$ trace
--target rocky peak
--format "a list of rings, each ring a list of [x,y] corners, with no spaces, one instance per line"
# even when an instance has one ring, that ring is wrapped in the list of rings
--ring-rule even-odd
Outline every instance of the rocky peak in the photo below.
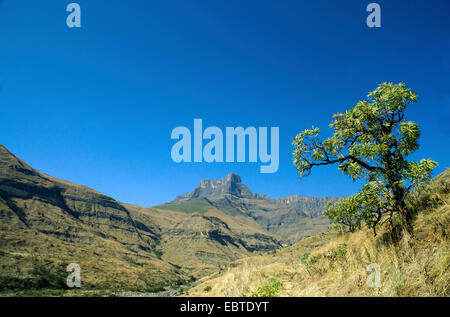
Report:
[[[222,186],[229,186],[234,185],[241,184],[241,177],[238,175],[231,173],[229,173],[226,177],[218,180],[201,180],[199,186],[197,187],[204,188],[218,188]]]
[[[229,173],[226,178],[225,178],[227,182],[234,183],[242,183],[241,178],[239,175],[231,173]]]
[[[243,184],[240,176],[233,173],[229,173],[226,177],[221,179],[215,180],[201,180],[200,183],[194,191],[180,196],[177,196],[174,202],[176,202],[188,200],[201,197],[210,198],[214,198],[228,194],[240,197],[251,197],[252,195],[251,191],[247,186]]]

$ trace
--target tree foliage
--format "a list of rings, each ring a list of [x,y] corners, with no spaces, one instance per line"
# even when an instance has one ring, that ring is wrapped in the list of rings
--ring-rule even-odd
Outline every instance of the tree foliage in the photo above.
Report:
[[[310,174],[313,167],[334,164],[338,164],[340,170],[354,180],[361,179],[367,180],[361,191],[353,196],[342,199],[333,205],[329,205],[325,213],[334,223],[348,226],[350,230],[355,230],[365,223],[376,232],[375,227],[386,213],[391,220],[394,213],[399,213],[410,227],[412,214],[406,209],[405,198],[410,191],[425,184],[431,177],[431,172],[438,164],[430,159],[423,159],[419,162],[407,160],[408,155],[417,150],[420,133],[418,125],[414,122],[406,120],[405,111],[410,104],[417,101],[417,94],[406,87],[404,83],[395,84],[383,82],[377,89],[369,93],[367,100],[359,101],[351,110],[333,115],[334,120],[329,126],[335,131],[331,137],[321,141],[319,128],[308,129],[298,134],[293,141],[294,148],[293,159],[298,171],[302,177]]]

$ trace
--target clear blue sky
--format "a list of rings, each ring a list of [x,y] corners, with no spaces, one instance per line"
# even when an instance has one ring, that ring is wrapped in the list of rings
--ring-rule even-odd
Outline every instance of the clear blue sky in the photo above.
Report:
[[[313,170],[312,176],[302,179],[298,177],[291,161],[291,140],[299,132],[314,125],[331,134],[327,128],[333,114],[350,108],[383,81],[394,82],[402,81],[419,94],[419,101],[408,110],[408,119],[418,122],[422,131],[421,148],[412,158],[432,158],[440,163],[437,173],[449,167],[450,93],[450,0],[416,1],[377,1],[381,6],[382,27],[374,30],[366,26],[366,5],[372,1],[252,1],[178,0],[143,1],[77,0],[82,9],[82,29],[69,29],[66,25],[68,0],[46,0],[34,1],[0,0],[0,142],[35,168],[51,175],[94,188],[120,201],[149,206],[169,201],[176,195],[192,190],[201,179],[221,178],[231,171],[240,174],[253,191],[276,197],[292,194],[323,196],[349,195],[358,190],[359,186],[337,171],[336,166]],[[193,118],[202,118],[205,126],[280,126],[280,168],[276,174],[259,174],[259,163],[187,163],[177,164],[171,161],[170,150],[174,142],[170,138],[171,130],[178,126],[193,127]]]

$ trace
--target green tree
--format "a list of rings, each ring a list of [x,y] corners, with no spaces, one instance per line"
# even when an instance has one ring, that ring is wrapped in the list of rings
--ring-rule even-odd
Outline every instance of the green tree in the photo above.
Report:
[[[316,128],[308,129],[298,134],[293,141],[294,148],[293,159],[298,171],[302,177],[310,174],[313,167],[334,164],[339,164],[339,170],[354,180],[365,178],[366,182],[361,191],[355,195],[341,200],[333,205],[329,205],[325,213],[334,223],[348,226],[352,231],[360,227],[363,222],[376,232],[375,228],[385,214],[391,220],[394,213],[400,214],[408,228],[411,229],[412,213],[406,207],[405,198],[409,192],[424,185],[431,177],[431,172],[438,164],[430,159],[423,159],[419,162],[408,161],[407,156],[419,148],[418,141],[420,134],[418,125],[414,122],[405,120],[405,111],[410,104],[417,101],[417,94],[406,87],[404,83],[395,84],[383,82],[377,89],[369,93],[367,100],[360,101],[349,111],[333,115],[334,121],[329,125],[334,131],[333,136],[323,141],[319,138],[320,130]]]

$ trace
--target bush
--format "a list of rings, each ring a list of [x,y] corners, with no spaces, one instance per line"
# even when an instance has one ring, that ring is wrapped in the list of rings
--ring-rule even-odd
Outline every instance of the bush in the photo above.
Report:
[[[279,291],[283,289],[283,285],[281,280],[277,278],[272,278],[265,286],[258,289],[255,295],[258,297],[274,297]]]
[[[339,244],[336,250],[337,255],[340,257],[345,257],[347,244],[343,243],[341,244]]]
[[[212,288],[210,287],[212,286],[206,286],[204,289],[205,292],[210,292]]]
[[[301,262],[306,265],[307,264],[309,263],[307,262],[310,255],[310,253],[306,252],[305,252],[301,258]]]
[[[161,260],[163,253],[161,250],[154,250],[154,254],[158,257],[157,258]]]

